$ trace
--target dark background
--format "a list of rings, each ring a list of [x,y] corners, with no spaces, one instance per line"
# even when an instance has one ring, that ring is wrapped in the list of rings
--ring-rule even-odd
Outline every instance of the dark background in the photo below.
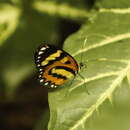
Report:
[[[41,88],[37,80],[37,72],[35,68],[33,56],[35,50],[43,41],[47,43],[53,44],[62,48],[64,42],[67,37],[77,31],[84,22],[79,20],[75,20],[59,17],[61,16],[52,16],[48,14],[41,13],[36,10],[32,8],[31,3],[32,5],[33,0],[28,1],[24,0],[23,1],[17,0],[15,5],[12,1],[8,0],[0,0],[0,8],[4,4],[9,4],[14,6],[18,6],[22,9],[22,13],[19,24],[14,32],[4,43],[0,48],[0,54],[1,62],[0,67],[1,71],[0,80],[0,130],[31,130],[37,128],[41,118],[44,118],[45,122],[46,123],[42,123],[44,129],[46,129],[49,118],[49,109],[47,95],[49,91],[45,88]],[[4,78],[4,73],[9,71],[10,77],[15,75],[10,71],[14,66],[14,70],[17,77],[17,70],[19,70],[26,65],[30,66],[31,70],[21,78],[20,82],[14,85],[16,89],[10,89],[14,87],[10,82],[10,78]],[[93,5],[95,1],[89,0],[84,0],[80,1],[70,0],[64,1],[56,0],[57,4],[62,4],[62,2],[66,2],[68,4],[73,7],[74,6],[78,8],[84,7],[84,9],[90,9]],[[19,5],[20,2],[20,7]]]

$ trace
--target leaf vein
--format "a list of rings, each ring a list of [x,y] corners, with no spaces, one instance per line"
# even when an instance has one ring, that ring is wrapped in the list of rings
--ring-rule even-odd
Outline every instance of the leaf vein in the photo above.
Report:
[[[118,14],[126,14],[130,13],[130,8],[122,8],[124,9],[118,8],[115,9],[113,8],[110,9],[102,8],[98,11],[103,12],[110,12]]]
[[[100,42],[85,48],[80,50],[73,54],[73,56],[75,56],[81,53],[86,52],[93,49],[104,46],[105,45],[113,43],[121,40],[130,38],[130,33],[124,33],[126,34],[122,34],[112,37],[110,37]]]
[[[84,81],[75,86],[69,89],[71,90],[69,90],[70,92],[84,84],[85,84],[92,81],[97,80],[108,77],[113,76],[114,76],[118,75],[120,71],[116,71],[118,72],[112,72],[101,74],[95,76],[90,78],[85,78],[87,79],[83,80]]]
[[[94,104],[88,109],[86,111],[83,115],[73,126],[68,129],[71,130],[76,130],[74,129],[78,127],[78,126],[83,124],[93,113],[98,107],[99,109],[99,107],[106,99],[110,97],[110,96],[122,81],[125,77],[127,74],[127,72],[130,68],[130,62],[127,67],[121,71],[120,72],[118,75],[119,75],[110,86],[105,92],[101,94],[97,100],[98,101]]]

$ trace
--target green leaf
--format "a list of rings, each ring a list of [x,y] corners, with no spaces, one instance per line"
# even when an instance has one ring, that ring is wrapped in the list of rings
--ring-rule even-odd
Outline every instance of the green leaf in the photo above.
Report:
[[[33,7],[37,10],[41,12],[46,13],[50,15],[59,16],[65,18],[69,18],[74,20],[75,19],[82,20],[90,15],[87,10],[86,11],[83,7],[82,9],[80,8],[73,7],[68,4],[67,2],[63,2],[62,5],[60,2],[59,4],[56,2],[48,1],[44,2],[38,1],[33,3]]]
[[[128,0],[97,0],[96,3],[97,6],[101,8],[129,8],[130,6],[130,1]]]
[[[17,26],[19,21],[20,11],[19,9],[8,4],[1,4],[0,7],[0,44],[1,46],[4,42],[4,41],[8,39],[8,37],[10,37],[15,30]]]
[[[48,128],[50,130],[84,130],[89,129],[87,122],[89,121],[90,117],[94,116],[106,99],[112,101],[112,97],[115,91],[119,86],[122,87],[122,83],[124,83],[124,78],[127,78],[127,73],[130,68],[130,28],[129,30],[130,24],[130,11],[126,12],[122,9],[113,11],[108,9],[106,10],[101,10],[91,21],[91,23],[84,25],[80,30],[80,31],[68,38],[65,43],[64,49],[75,57],[78,62],[81,62],[81,56],[83,57],[82,60],[83,63],[87,64],[87,68],[80,71],[80,73],[85,79],[85,81],[81,79],[78,75],[71,85],[65,86],[61,89],[53,92],[49,92],[50,117],[50,120]],[[88,90],[90,94],[87,93]],[[85,41],[86,43],[84,47]]]
[[[113,104],[110,104],[109,100],[106,100],[102,106],[100,108],[98,113],[94,113],[94,116],[91,118],[89,120],[86,124],[88,129],[91,130],[129,130],[130,126],[130,108],[130,90],[129,85],[125,77],[125,80],[123,80],[121,87],[114,92],[113,95]]]
[[[19,25],[14,33],[0,49],[0,60],[1,58],[0,71],[1,72],[0,79],[1,79],[0,84],[5,84],[1,86],[5,89],[6,93],[6,95],[10,100],[12,96],[13,97],[17,89],[22,82],[27,79],[28,76],[36,74],[35,73],[35,69],[36,69],[34,61],[34,53],[36,49],[39,45],[45,41],[49,43],[55,43],[55,41],[58,41],[57,21],[53,16],[52,18],[46,15],[39,14],[39,13],[33,10],[30,10],[29,14],[25,12],[23,12]]]
[[[129,85],[130,85],[130,68],[127,72],[127,77]]]

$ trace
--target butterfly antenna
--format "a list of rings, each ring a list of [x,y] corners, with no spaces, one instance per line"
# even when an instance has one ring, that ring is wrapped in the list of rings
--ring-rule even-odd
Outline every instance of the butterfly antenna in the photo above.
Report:
[[[76,76],[74,76],[72,80],[71,79],[70,83],[68,83],[69,88],[70,87],[75,79]],[[69,89],[68,88],[66,94],[65,92],[65,97],[67,97],[68,96],[70,92],[69,93]]]
[[[85,38],[84,43],[82,45],[82,49],[86,47],[85,46],[87,42],[87,38]],[[81,59],[81,64],[82,62],[82,58],[83,60],[84,53],[82,53],[81,56],[80,61]]]

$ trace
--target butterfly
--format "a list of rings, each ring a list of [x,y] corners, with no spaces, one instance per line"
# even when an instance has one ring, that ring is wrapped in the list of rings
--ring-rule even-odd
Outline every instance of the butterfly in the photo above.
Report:
[[[50,88],[57,88],[59,86],[63,85],[67,80],[73,78],[71,77],[75,77],[79,70],[79,66],[75,59],[68,53],[65,51],[52,45],[46,44],[47,45],[42,45],[39,47],[38,48],[35,53],[35,63],[37,68],[39,72],[39,81],[42,86],[46,86]]]

